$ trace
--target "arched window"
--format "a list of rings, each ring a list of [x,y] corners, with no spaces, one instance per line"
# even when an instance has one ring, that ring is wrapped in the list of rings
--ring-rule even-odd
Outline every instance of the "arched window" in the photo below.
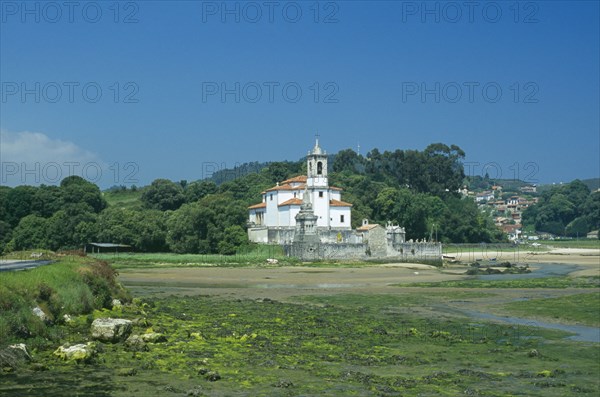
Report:
[[[322,168],[323,168],[322,162],[319,161],[317,164],[317,175],[322,175],[322,170],[323,172]]]

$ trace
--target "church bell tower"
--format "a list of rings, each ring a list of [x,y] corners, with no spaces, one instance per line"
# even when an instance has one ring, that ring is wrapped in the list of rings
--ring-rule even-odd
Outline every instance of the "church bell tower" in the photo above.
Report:
[[[328,187],[327,166],[327,155],[319,146],[318,136],[317,135],[315,145],[312,150],[308,152],[307,159],[307,187]]]

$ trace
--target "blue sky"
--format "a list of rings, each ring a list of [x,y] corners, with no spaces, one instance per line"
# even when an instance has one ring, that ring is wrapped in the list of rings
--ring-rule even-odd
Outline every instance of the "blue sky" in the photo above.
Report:
[[[469,174],[523,178],[531,182],[548,183],[600,176],[599,2],[495,2],[209,2],[195,1],[75,2],[71,10],[62,2],[0,1],[0,110],[2,185],[50,183],[73,172],[106,187],[116,184],[147,184],[156,178],[195,180],[206,176],[213,168],[251,161],[298,160],[312,146],[315,132],[320,133],[322,146],[329,152],[360,146],[364,155],[368,150],[423,149],[432,142],[455,144],[466,150]]]

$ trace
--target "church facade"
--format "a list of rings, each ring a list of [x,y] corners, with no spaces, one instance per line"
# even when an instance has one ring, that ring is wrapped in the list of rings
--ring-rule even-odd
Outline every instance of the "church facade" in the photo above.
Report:
[[[293,240],[293,233],[296,227],[296,217],[299,213],[305,197],[312,205],[313,212],[316,217],[316,229],[331,231],[351,231],[351,204],[341,200],[341,188],[329,186],[328,177],[328,163],[326,151],[322,150],[317,140],[312,150],[307,153],[307,174],[288,179],[281,182],[262,193],[262,201],[249,207],[248,234],[251,241],[263,243],[285,243]]]
[[[405,240],[405,229],[388,221],[386,226],[369,223],[367,219],[362,219],[362,226],[354,230],[351,227],[351,210],[352,204],[342,201],[340,188],[329,186],[327,174],[327,155],[320,147],[317,139],[315,146],[307,155],[307,175],[298,176],[281,182],[261,193],[263,201],[249,207],[248,236],[250,241],[261,243],[280,244],[287,255],[304,261],[327,260],[354,260],[387,259],[397,261],[423,261],[440,263],[442,256],[441,243],[435,242]]]

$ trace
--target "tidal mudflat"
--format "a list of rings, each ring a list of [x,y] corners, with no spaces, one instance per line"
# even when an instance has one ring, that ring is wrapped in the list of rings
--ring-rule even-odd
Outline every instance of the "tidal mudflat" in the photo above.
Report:
[[[443,283],[481,281],[441,269],[415,265],[383,265],[363,267],[318,267],[230,268],[122,269],[120,279],[134,297],[133,303],[76,318],[71,324],[60,325],[62,340],[41,342],[32,349],[33,362],[26,368],[0,375],[0,394],[11,396],[103,395],[108,396],[302,396],[531,395],[535,396],[598,395],[600,391],[600,342],[569,340],[575,333],[539,326],[547,322],[575,326],[593,327],[600,298],[592,263],[583,263],[587,276],[574,278],[567,274],[535,279],[510,280],[516,284],[494,287],[495,280],[484,281],[492,286],[448,286]],[[101,317],[123,318],[133,320],[132,335],[140,336],[135,342],[97,343],[94,358],[78,363],[61,361],[53,353],[58,344],[88,342],[92,320]],[[520,325],[491,318],[512,315],[531,320]],[[579,308],[564,314],[554,308],[561,305]],[[140,342],[144,335],[159,334],[165,338]],[[492,315],[488,318],[469,316],[468,310]]]

